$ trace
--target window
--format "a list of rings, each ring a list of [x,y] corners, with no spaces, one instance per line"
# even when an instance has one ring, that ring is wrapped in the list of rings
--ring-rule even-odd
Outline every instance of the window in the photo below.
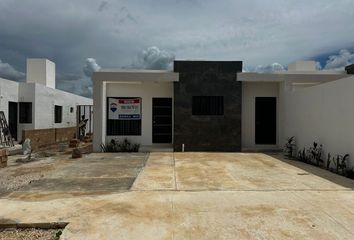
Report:
[[[139,135],[137,136],[141,135],[141,120],[108,120],[107,129],[107,134],[108,136],[117,135],[128,136]]]
[[[119,98],[113,97],[109,97],[107,100],[107,136],[141,136],[141,98],[135,97],[123,97]]]
[[[223,96],[193,96],[192,99],[192,115],[223,115],[224,113],[224,101]]]
[[[73,107],[70,107],[70,113],[73,113],[74,109]]]
[[[55,123],[62,123],[62,106],[55,105]]]
[[[20,102],[19,105],[19,123],[32,123],[32,103],[30,102]]]

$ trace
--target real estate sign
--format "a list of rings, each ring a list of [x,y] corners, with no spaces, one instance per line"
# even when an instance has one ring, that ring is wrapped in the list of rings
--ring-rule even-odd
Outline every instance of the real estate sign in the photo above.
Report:
[[[108,105],[109,111],[108,118],[111,120],[128,120],[141,119],[141,98],[108,98]]]

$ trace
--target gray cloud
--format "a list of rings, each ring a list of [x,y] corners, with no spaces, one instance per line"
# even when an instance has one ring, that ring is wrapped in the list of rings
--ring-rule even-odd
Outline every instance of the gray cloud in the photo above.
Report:
[[[85,97],[92,98],[92,81],[90,78],[82,77],[81,78],[75,79],[57,81],[57,88],[62,90],[65,91],[74,93]]]
[[[337,55],[333,55],[329,56],[329,58],[326,62],[324,69],[333,69],[344,70],[345,66],[347,66],[354,63],[354,54],[349,51],[345,49],[341,49]]]
[[[60,73],[57,76],[57,88],[68,92],[72,92],[83,96],[91,98],[93,90],[92,85],[92,80],[91,78],[93,73],[100,70],[102,66],[99,66],[94,58],[87,58],[83,67],[83,71],[84,75],[81,74],[69,73],[64,74]]]
[[[114,1],[104,0],[49,1],[45,0],[23,1],[19,4],[12,0],[0,0],[0,13],[0,53],[1,59],[20,72],[25,72],[26,57],[47,58],[55,62],[58,73],[70,73],[82,75],[82,60],[92,56],[99,61],[100,65],[110,68],[126,66],[133,62],[138,52],[148,46],[157,46],[181,59],[232,60],[243,60],[249,67],[269,62],[278,62],[283,64],[333,51],[333,49],[354,47],[354,25],[349,23],[354,21],[353,9],[354,0],[323,0],[319,1],[309,0],[288,1],[278,0],[226,0],[221,2],[212,0],[176,0],[172,1],[160,0],[149,1],[141,0],[130,1],[126,0]],[[149,68],[165,68],[167,64],[160,64],[156,60],[154,65],[143,61],[140,61],[140,67]],[[58,11],[64,7],[66,11]],[[329,30],[328,26],[335,26]]]
[[[100,70],[101,68],[102,67],[98,65],[96,61],[96,59],[92,58],[87,58],[86,61],[84,68],[83,66],[83,70],[84,74],[88,77],[91,77],[93,73]]]
[[[1,58],[0,61],[0,77],[7,79],[12,80],[20,81],[25,79],[25,73],[19,71],[14,68],[14,67],[7,63],[2,62]]]
[[[99,12],[101,12],[105,10],[108,6],[108,2],[106,1],[102,1],[99,6],[98,9]]]
[[[161,70],[172,69],[173,65],[173,62],[175,58],[174,54],[171,53],[165,50],[161,50],[157,47],[155,45],[144,50],[138,55],[138,59],[137,63],[133,64],[134,69],[135,68],[139,68],[150,69]]]

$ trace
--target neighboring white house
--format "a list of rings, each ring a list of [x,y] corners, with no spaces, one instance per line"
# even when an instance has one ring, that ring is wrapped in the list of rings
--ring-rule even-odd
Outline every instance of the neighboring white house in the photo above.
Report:
[[[4,111],[11,133],[16,139],[21,140],[22,130],[27,129],[42,129],[53,128],[76,127],[76,105],[92,105],[92,99],[66,92],[55,88],[55,64],[47,59],[27,59],[27,77],[26,82],[17,82],[0,78],[0,110]]]

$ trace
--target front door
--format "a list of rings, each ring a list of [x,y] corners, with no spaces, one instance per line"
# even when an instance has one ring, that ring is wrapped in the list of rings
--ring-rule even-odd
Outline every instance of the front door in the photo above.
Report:
[[[153,98],[152,107],[152,142],[155,143],[172,143],[172,98]]]
[[[16,102],[9,102],[8,105],[8,118],[9,128],[12,138],[14,138],[16,141],[17,139],[17,132],[18,114],[18,103]]]
[[[276,97],[256,97],[255,102],[255,143],[258,144],[272,145],[276,144]]]

